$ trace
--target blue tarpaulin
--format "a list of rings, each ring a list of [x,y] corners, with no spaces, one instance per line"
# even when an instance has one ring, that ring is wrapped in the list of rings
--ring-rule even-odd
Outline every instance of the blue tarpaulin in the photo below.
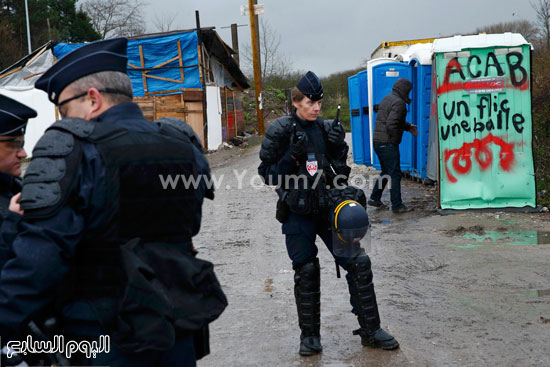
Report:
[[[131,79],[135,96],[145,96],[142,74],[142,70],[132,72],[133,68],[130,64],[141,69],[141,64],[139,47],[141,44],[143,51],[145,68],[152,68],[166,62],[171,59],[177,58],[164,65],[158,70],[150,71],[146,74],[174,80],[181,80],[180,68],[174,68],[162,69],[162,67],[179,67],[177,40],[180,41],[183,66],[193,66],[184,68],[184,81],[180,83],[152,78],[147,78],[147,89],[149,93],[188,88],[201,88],[198,63],[198,38],[195,31],[179,33],[146,38],[129,40],[127,48],[128,58],[128,74]],[[56,59],[85,44],[72,44],[60,43],[55,46],[53,51]]]

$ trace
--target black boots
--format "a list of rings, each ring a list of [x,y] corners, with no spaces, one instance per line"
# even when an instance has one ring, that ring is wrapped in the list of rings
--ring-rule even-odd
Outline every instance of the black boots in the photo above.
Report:
[[[321,352],[322,348],[320,340],[320,269],[318,257],[311,262],[307,263],[301,265],[295,269],[295,295],[298,314],[299,324],[301,331],[299,354],[303,356],[309,356],[317,354]]]
[[[389,334],[380,327],[380,321],[374,288],[372,281],[373,276],[369,257],[365,255],[356,258],[350,261],[348,272],[348,282],[353,308],[353,312],[357,315],[360,326],[360,329],[354,331],[353,334],[361,336],[362,345],[387,350],[395,349],[399,347],[399,343]]]

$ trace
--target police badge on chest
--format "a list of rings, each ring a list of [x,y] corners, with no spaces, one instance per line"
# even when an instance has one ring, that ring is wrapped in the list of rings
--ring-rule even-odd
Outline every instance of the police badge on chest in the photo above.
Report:
[[[308,159],[306,162],[306,166],[307,172],[311,175],[309,176],[313,176],[317,173],[318,169],[318,163],[317,161],[314,153],[308,153]]]

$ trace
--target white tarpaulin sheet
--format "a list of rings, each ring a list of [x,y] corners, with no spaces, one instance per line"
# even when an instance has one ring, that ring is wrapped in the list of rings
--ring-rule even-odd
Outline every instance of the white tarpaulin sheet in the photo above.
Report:
[[[51,49],[48,49],[29,64],[17,71],[1,79],[0,80],[0,88],[7,87],[11,89],[18,88],[33,88],[35,83],[43,72],[44,72],[54,64],[54,58]]]
[[[27,89],[7,89],[3,87],[0,87],[0,94],[7,96],[20,102],[36,110],[38,115],[36,118],[33,118],[28,121],[25,137],[25,143],[24,147],[29,157],[32,156],[32,150],[39,139],[44,133],[44,132],[52,123],[56,121],[55,108],[53,104],[49,101],[45,92],[33,88]]]

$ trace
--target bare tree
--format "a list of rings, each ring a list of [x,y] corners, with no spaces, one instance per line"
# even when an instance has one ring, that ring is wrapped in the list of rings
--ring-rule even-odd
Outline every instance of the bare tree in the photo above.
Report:
[[[178,15],[177,11],[176,13],[170,13],[156,14],[154,15],[152,20],[153,24],[158,32],[168,32],[173,29],[173,26],[174,22],[178,16]]]
[[[100,34],[103,39],[116,36],[133,36],[145,33],[144,18],[142,14],[143,8],[146,4],[139,0],[87,0],[81,5],[81,10],[85,12],[90,18],[94,29]]]
[[[530,2],[531,5],[536,12],[537,16],[537,22],[540,28],[540,33],[543,38],[546,42],[547,49],[550,49],[550,0],[539,0],[538,4],[536,3]]]
[[[482,27],[476,29],[476,33],[482,33],[480,32],[491,33],[501,33],[508,32],[519,33],[523,35],[525,39],[531,42],[535,41],[536,37],[539,32],[535,24],[527,20],[518,20],[516,21],[504,22],[493,24],[488,26]]]
[[[260,47],[262,76],[262,80],[265,80],[275,76],[286,76],[292,72],[292,62],[280,49],[281,41],[281,37],[274,28],[273,29],[265,19],[261,18],[260,23]],[[249,44],[244,47],[242,58],[244,62],[244,69],[251,71],[253,62],[252,57],[252,50],[250,44]]]

